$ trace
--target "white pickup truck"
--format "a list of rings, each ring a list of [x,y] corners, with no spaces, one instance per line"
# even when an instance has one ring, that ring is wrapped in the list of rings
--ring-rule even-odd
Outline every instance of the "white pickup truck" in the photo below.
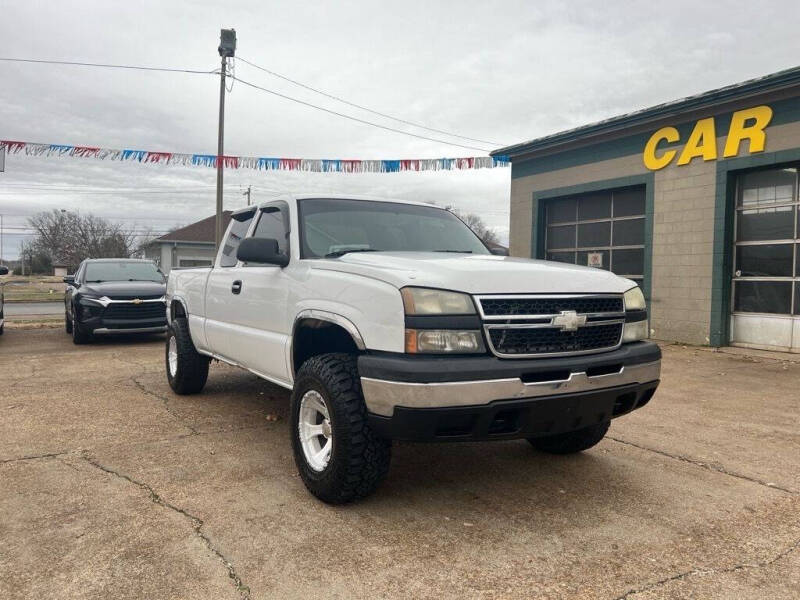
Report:
[[[537,450],[562,454],[580,452],[600,442],[611,419],[646,405],[659,385],[661,353],[657,345],[646,341],[648,326],[644,295],[634,282],[603,270],[493,254],[463,222],[447,210],[423,203],[319,195],[286,197],[235,212],[213,267],[172,270],[168,279],[166,367],[169,384],[179,394],[199,393],[206,383],[210,358],[236,365],[292,391],[289,430],[298,471],[309,490],[324,502],[342,503],[370,494],[387,474],[392,440],[439,441],[527,439]]]

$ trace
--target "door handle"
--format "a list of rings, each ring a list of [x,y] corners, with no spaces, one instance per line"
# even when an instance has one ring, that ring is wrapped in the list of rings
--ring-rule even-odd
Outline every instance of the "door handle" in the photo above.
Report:
[[[231,292],[238,295],[241,291],[242,287],[242,283],[241,280],[237,280],[232,283],[231,290]]]

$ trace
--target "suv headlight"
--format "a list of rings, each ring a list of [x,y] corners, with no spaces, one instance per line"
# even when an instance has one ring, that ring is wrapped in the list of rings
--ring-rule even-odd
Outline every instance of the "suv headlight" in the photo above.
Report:
[[[626,319],[631,316],[631,313],[638,313],[639,320],[626,322],[623,328],[622,343],[632,342],[642,340],[647,338],[649,333],[645,299],[641,290],[638,286],[626,291],[623,297],[626,314]]]
[[[413,287],[406,287],[401,290],[406,315],[452,315],[475,314],[475,307],[471,297],[467,294],[443,290]]]

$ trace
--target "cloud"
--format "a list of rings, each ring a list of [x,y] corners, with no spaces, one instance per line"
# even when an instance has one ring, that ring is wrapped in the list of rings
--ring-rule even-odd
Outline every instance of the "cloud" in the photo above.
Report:
[[[4,6],[0,28],[5,56],[171,66],[213,70],[219,64],[216,49],[220,27],[237,27],[239,55],[273,70],[382,112],[471,137],[513,143],[790,67],[800,52],[792,1],[764,4],[673,2],[667,4],[509,1],[500,4],[474,0],[458,2],[263,2],[238,5],[208,1],[163,3],[150,0],[134,3],[35,1]],[[216,152],[218,79],[212,76],[155,73],[0,63],[0,138],[186,152]],[[13,156],[0,176],[0,209],[9,225],[21,225],[32,212],[53,208],[78,209],[145,226],[184,223],[214,213],[214,170]],[[321,158],[415,158],[468,155],[474,152],[375,129],[315,111],[236,84],[226,100],[226,151],[231,154]],[[230,209],[243,204],[242,190],[252,184],[256,201],[273,190],[354,193],[431,200],[478,213],[500,233],[508,231],[509,170],[371,175],[227,172],[225,202]],[[238,62],[236,75],[274,90],[370,120],[379,118],[300,89]],[[19,188],[43,185],[75,188],[71,193]],[[18,238],[6,235],[4,256],[15,255]],[[114,194],[92,194],[90,188],[120,190]],[[136,193],[153,187],[175,193]]]

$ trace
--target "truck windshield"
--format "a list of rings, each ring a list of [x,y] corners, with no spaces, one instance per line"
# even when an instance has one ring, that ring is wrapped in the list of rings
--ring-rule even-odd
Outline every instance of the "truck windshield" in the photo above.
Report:
[[[147,262],[120,261],[118,262],[90,262],[86,264],[85,282],[120,281],[151,281],[160,283],[164,283],[164,276],[153,263]]]
[[[301,234],[301,258],[337,257],[350,252],[402,251],[415,251],[484,254],[490,253],[481,240],[458,218],[448,211],[440,208],[388,202],[342,199],[303,199],[298,202]]]

